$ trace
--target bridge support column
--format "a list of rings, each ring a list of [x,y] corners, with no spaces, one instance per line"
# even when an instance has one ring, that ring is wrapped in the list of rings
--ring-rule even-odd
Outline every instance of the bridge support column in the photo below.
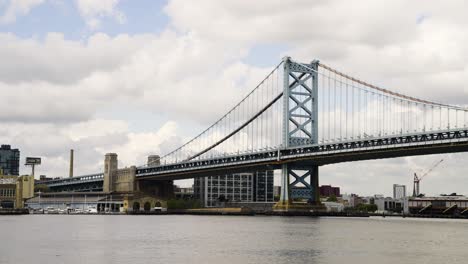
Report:
[[[317,144],[318,139],[318,61],[314,61],[309,64],[303,64],[292,61],[288,56],[283,59],[284,70],[283,83],[283,148]],[[318,184],[319,170],[317,165],[308,165],[307,164],[282,164],[282,176],[281,195],[279,203],[274,207],[279,210],[311,210],[314,205],[320,205]],[[292,201],[297,198],[302,199],[307,201],[307,203],[293,203]]]
[[[282,166],[281,177],[281,187],[280,200],[278,206],[285,206],[289,204],[289,186],[290,182],[289,179],[288,166],[287,164],[283,164]]]
[[[306,200],[308,205],[320,205],[319,178],[319,166],[305,167],[300,167],[284,164],[282,167],[280,200],[276,207],[279,209],[287,209],[291,207],[295,207],[297,206],[292,206],[294,199],[299,199]],[[293,181],[291,182],[292,177]]]
[[[311,198],[310,203],[317,205],[321,205],[320,200],[319,179],[319,166],[313,166],[311,169]]]

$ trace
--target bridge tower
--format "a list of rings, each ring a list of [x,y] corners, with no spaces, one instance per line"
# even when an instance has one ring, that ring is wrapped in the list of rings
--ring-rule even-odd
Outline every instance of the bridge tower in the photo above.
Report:
[[[294,62],[288,57],[283,58],[284,72],[283,95],[283,107],[282,142],[283,148],[314,144],[318,143],[318,75],[317,71],[319,62],[316,60],[307,65]],[[281,188],[280,201],[277,206],[281,208],[287,208],[293,198],[298,197],[308,198],[309,203],[314,204],[319,204],[319,195],[318,184],[319,170],[317,165],[304,167],[291,163],[282,165]]]
[[[104,168],[103,191],[106,193],[112,192],[114,190],[113,185],[113,176],[118,169],[118,161],[117,154],[115,153],[108,153],[105,155]]]

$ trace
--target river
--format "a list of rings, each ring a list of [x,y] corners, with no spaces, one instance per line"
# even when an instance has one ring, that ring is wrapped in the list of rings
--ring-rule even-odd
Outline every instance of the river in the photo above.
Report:
[[[135,216],[119,215],[24,215],[22,216],[0,216],[0,263],[65,263],[69,264],[88,263],[222,263],[338,263],[342,264],[365,263],[468,263],[468,220],[455,220],[384,218],[325,218],[262,216],[206,216],[172,215]]]

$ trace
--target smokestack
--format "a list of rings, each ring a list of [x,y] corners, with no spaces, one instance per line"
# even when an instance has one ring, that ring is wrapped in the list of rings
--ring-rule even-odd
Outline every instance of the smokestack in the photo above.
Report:
[[[69,176],[71,178],[73,177],[73,173],[74,161],[74,151],[72,148],[70,151],[70,161]]]

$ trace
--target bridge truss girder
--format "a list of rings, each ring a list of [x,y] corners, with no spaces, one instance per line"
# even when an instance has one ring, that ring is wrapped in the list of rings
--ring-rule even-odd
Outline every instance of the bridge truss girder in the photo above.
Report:
[[[318,61],[314,61],[306,66],[292,61],[289,57],[284,58],[283,109],[283,147],[287,148],[291,147],[314,144],[318,143],[318,102],[317,98],[318,94]],[[319,173],[318,166],[304,167],[299,167],[293,164],[282,164],[280,204],[288,204],[292,198],[307,198],[310,202],[315,203],[319,201],[318,180]]]

